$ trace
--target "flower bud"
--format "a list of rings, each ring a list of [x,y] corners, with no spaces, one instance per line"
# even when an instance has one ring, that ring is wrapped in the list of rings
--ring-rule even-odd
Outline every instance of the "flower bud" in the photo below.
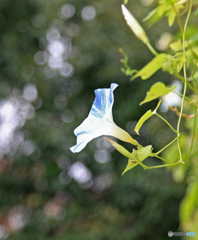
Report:
[[[122,12],[126,21],[128,25],[129,26],[136,36],[138,38],[144,43],[146,44],[150,41],[149,40],[145,32],[141,26],[128,10],[123,4],[121,5],[122,11]]]

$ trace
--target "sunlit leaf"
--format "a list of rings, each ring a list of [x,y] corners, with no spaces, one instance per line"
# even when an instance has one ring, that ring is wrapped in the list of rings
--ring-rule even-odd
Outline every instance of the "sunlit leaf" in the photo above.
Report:
[[[154,8],[154,10],[147,15],[142,21],[145,22],[145,26],[148,28],[150,28],[152,26],[164,16],[159,16],[156,8],[156,11]],[[155,13],[154,11],[155,10]]]
[[[180,54],[178,57],[177,62],[178,64],[182,64],[183,66],[183,63],[187,62],[187,58],[184,54]]]
[[[144,80],[148,78],[154,74],[155,72],[161,68],[164,61],[166,57],[166,54],[162,54],[164,53],[158,55],[153,59],[144,67],[136,74],[132,77],[132,80],[138,77],[141,77],[142,80]]]
[[[141,148],[137,150],[134,149],[132,154],[130,155],[132,155],[131,159],[128,160],[128,162],[127,166],[123,172],[122,175],[126,172],[138,165],[138,164],[137,160],[138,161],[142,162],[144,160],[149,156],[152,150],[152,146],[151,145],[147,146],[143,148]]]
[[[179,73],[182,67],[183,67],[183,63],[184,63],[190,60],[192,56],[192,52],[191,50],[187,50],[185,56],[182,51],[181,53],[180,51],[176,52],[174,56],[170,55],[166,55],[165,61],[163,62],[162,69],[163,71],[167,71],[171,73],[172,75],[175,72]]]
[[[188,0],[180,0],[179,2],[175,3],[175,7],[177,5],[186,3]]]
[[[145,99],[139,104],[141,105],[147,102],[149,102],[157,98],[165,95],[172,91],[172,90],[176,88],[176,85],[170,88],[167,88],[164,83],[158,82],[156,83],[150,88],[149,92],[147,92],[147,95]]]
[[[158,15],[161,16],[166,12],[167,7],[164,3],[163,5],[159,5],[157,9]]]
[[[153,14],[156,14],[157,10],[158,9],[155,9],[150,12],[149,13],[142,21],[144,22],[148,20],[155,15]]]
[[[172,26],[174,22],[177,15],[178,12],[179,14],[179,10],[184,8],[184,6],[180,4],[181,5],[176,5],[171,7],[171,9],[167,12],[166,16],[168,17],[168,22],[169,26]]]
[[[149,110],[139,119],[138,124],[137,122],[135,129],[134,130],[139,136],[139,130],[147,119],[148,119],[155,114],[150,110]]]
[[[170,55],[166,55],[165,61],[163,62],[162,69],[163,71],[167,71],[171,73],[172,74],[174,72],[175,68],[175,61],[174,56]]]
[[[175,51],[178,51],[182,49],[182,45],[181,40],[179,40],[170,44],[170,48]]]
[[[179,12],[180,9],[184,8],[184,6],[180,4],[181,5],[176,5],[174,6],[172,1],[162,0],[160,1],[159,2],[159,6],[157,8],[158,15],[161,16],[165,14],[166,14],[167,18],[168,18],[168,22],[169,26],[173,26],[172,25],[174,22],[176,17]]]
[[[157,105],[157,106],[153,111],[149,110],[141,117],[136,125],[136,126],[134,130],[139,136],[139,130],[146,120],[148,119],[155,114],[161,103],[161,99],[158,104]]]
[[[191,50],[187,50],[185,53],[186,57],[187,56],[191,54],[195,53],[195,57],[193,54],[193,57],[197,58],[197,54],[193,51],[195,50],[196,52],[196,48],[192,48],[191,45],[194,42],[190,40],[189,41],[185,41],[184,47],[186,48],[189,47],[190,49]],[[181,41],[182,40],[178,40],[178,41],[171,43],[170,46],[171,49],[176,52],[181,51],[183,51],[183,45]],[[180,53],[175,53],[178,54],[182,54]]]
[[[176,15],[176,13],[174,9],[172,9],[167,13],[168,19],[168,25],[171,26],[173,25]]]
[[[184,223],[189,221],[190,220],[197,205],[198,193],[198,182],[196,181],[188,186],[186,194],[180,205],[180,219],[181,223]]]

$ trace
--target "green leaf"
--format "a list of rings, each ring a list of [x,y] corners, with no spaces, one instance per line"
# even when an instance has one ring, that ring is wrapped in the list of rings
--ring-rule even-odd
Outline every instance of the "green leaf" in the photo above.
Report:
[[[148,78],[154,74],[155,72],[161,68],[164,61],[166,57],[166,54],[163,53],[158,55],[153,59],[144,67],[136,74],[132,77],[132,80],[138,77],[141,77],[143,81],[144,80]]]
[[[172,9],[167,13],[168,19],[168,24],[170,28],[173,24],[176,16],[176,12],[175,12],[174,8]]]
[[[166,58],[164,62],[163,61],[162,69],[163,71],[167,71],[171,74],[172,74],[176,71],[177,73],[177,58],[173,57],[175,56],[170,55],[166,55]]]
[[[163,5],[158,6],[157,11],[160,18],[166,11],[167,10],[167,6],[165,4]]]
[[[180,54],[178,57],[178,61],[182,63],[182,64],[186,62],[187,60],[186,56],[184,54]],[[175,53],[175,55],[176,55],[176,54]]]
[[[157,13],[157,9],[155,9],[150,12],[149,13],[142,21],[144,22],[148,20],[152,17]]]
[[[182,5],[174,5],[176,6],[172,6],[170,10],[168,11],[166,15],[168,18],[168,23],[170,27],[172,26],[175,20],[177,13],[179,14],[180,9],[182,9],[185,7]]]
[[[161,16],[165,14],[166,13],[167,18],[168,16],[168,22],[169,26],[173,26],[172,25],[174,22],[176,15],[176,13],[179,13],[179,10],[183,8],[184,8],[184,6],[180,4],[181,5],[174,5],[175,0],[174,1],[160,0],[159,2],[159,6],[157,8],[158,15]]]
[[[141,117],[136,125],[135,129],[134,130],[139,136],[139,130],[146,120],[155,114],[161,103],[161,99],[157,105],[157,106],[153,111],[153,112],[150,110],[149,110]]]
[[[139,119],[138,124],[137,122],[135,129],[134,130],[139,136],[139,130],[147,119],[148,119],[155,114],[150,110],[149,110]]]
[[[178,41],[171,43],[170,46],[171,49],[176,52],[182,50],[183,50],[183,46],[181,40],[178,40]],[[185,45],[184,43],[185,48],[189,46],[192,42],[193,41],[185,41]]]
[[[188,186],[186,194],[180,205],[180,219],[181,223],[183,223],[187,222],[191,219],[196,207],[197,207],[198,191],[198,182],[194,182]]]
[[[152,26],[164,16],[159,16],[157,11],[155,9],[151,12],[149,12],[151,13],[147,15],[149,16],[147,16],[141,21],[145,22],[145,27],[148,29]],[[155,10],[155,14],[154,12]]]
[[[147,102],[149,102],[157,98],[165,95],[172,91],[172,90],[176,88],[176,85],[170,88],[168,88],[163,84],[165,83],[159,82],[155,83],[150,89],[148,93],[147,91],[147,95],[145,99],[139,104],[141,105]]]
[[[128,161],[128,162],[127,166],[123,172],[122,175],[126,172],[138,165],[138,161],[142,162],[144,160],[149,156],[152,150],[152,146],[150,145],[148,146],[147,146],[143,148],[141,148],[137,150],[134,149],[132,155],[131,153],[131,157]]]
[[[187,52],[189,53],[184,55],[182,52],[176,52],[174,56],[170,55],[167,54],[162,66],[162,70],[165,71],[167,71],[172,74],[175,72],[179,73],[182,67],[184,62],[186,62],[190,59],[191,53],[191,51],[187,51],[186,54]]]
[[[179,40],[170,44],[170,48],[175,51],[178,51],[182,49],[182,45],[181,40]]]

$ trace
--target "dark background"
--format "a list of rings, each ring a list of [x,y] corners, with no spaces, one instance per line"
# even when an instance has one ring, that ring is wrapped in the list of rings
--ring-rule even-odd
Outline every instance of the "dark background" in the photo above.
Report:
[[[77,142],[73,131],[87,116],[94,100],[94,89],[108,87],[113,82],[120,84],[115,93],[115,101],[113,113],[116,124],[125,129],[144,145],[152,144],[157,151],[173,138],[169,130],[160,120],[153,119],[154,125],[145,124],[139,138],[134,133],[135,122],[148,110],[156,107],[157,101],[139,106],[150,86],[155,82],[160,81],[170,83],[172,79],[164,73],[158,72],[146,82],[138,79],[132,82],[120,70],[122,66],[119,48],[123,48],[129,56],[129,63],[132,69],[139,69],[152,59],[152,55],[143,43],[136,38],[124,21],[120,6],[122,2],[117,0],[83,1],[72,0],[68,1],[58,0],[0,0],[0,7],[0,160],[0,239],[19,240],[41,240],[45,239],[68,240],[104,240],[167,239],[168,231],[178,231],[179,224],[178,209],[185,190],[184,184],[174,182],[169,171],[162,169],[145,171],[139,166],[121,176],[128,160],[115,151],[102,137],[91,142],[81,153],[74,154],[68,149]],[[147,1],[139,1],[131,0],[127,6],[139,21],[145,17],[155,4],[146,5]],[[153,47],[162,33],[170,31],[166,21],[161,20],[147,31]],[[162,129],[170,136],[163,141],[155,135]],[[146,164],[159,164],[159,160],[147,159]],[[123,144],[129,150],[131,145]]]

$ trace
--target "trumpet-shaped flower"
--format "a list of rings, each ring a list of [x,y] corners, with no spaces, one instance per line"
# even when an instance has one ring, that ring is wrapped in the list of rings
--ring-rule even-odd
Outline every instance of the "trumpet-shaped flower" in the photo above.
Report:
[[[125,131],[119,127],[114,123],[112,113],[112,109],[114,101],[114,96],[113,91],[117,88],[118,84],[112,82],[110,88],[95,89],[95,94],[96,96],[90,112],[87,118],[75,129],[74,133],[77,137],[77,144],[69,149],[74,153],[79,152],[93,139],[103,135],[107,135],[115,137],[123,141],[128,142],[134,145],[138,145],[137,141],[136,141]]]

